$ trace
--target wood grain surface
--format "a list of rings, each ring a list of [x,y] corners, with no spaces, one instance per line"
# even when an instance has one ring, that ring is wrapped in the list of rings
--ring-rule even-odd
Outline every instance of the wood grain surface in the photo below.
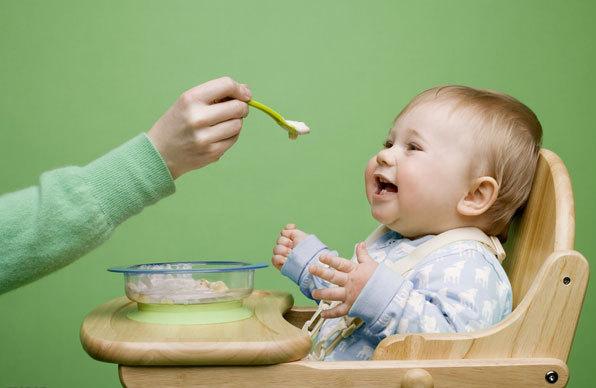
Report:
[[[253,317],[240,321],[209,325],[167,325],[140,323],[127,318],[125,314],[136,308],[136,303],[130,301],[125,297],[117,298],[98,307],[87,316],[82,325],[80,335],[82,345],[89,355],[98,360],[126,365],[251,365],[280,363],[301,359],[307,354],[310,348],[310,338],[283,318],[282,314],[292,306],[294,300],[290,294],[280,292],[254,291],[244,302],[244,306],[254,311]]]

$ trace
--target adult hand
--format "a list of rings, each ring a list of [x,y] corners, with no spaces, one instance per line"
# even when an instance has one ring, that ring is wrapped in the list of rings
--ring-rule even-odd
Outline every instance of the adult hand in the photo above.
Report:
[[[200,168],[217,160],[237,141],[242,125],[242,119],[247,116],[249,110],[246,102],[252,98],[251,93],[246,85],[238,83],[229,77],[224,77],[204,83],[184,92],[170,108],[154,125],[147,134],[150,139],[164,159],[174,179],[189,171]]]
[[[357,259],[357,263],[341,258],[329,255],[322,255],[318,258],[320,262],[329,266],[329,268],[318,265],[313,265],[309,267],[309,272],[318,277],[338,286],[321,289],[317,289],[312,292],[312,296],[317,299],[331,301],[339,301],[341,303],[335,307],[321,312],[322,318],[334,318],[346,315],[349,311],[364,287],[377,268],[378,263],[369,256],[364,242],[360,242],[356,249]]]
[[[273,249],[272,263],[279,271],[286,261],[293,248],[299,244],[307,235],[306,233],[296,228],[296,225],[292,224],[287,224],[280,234]]]

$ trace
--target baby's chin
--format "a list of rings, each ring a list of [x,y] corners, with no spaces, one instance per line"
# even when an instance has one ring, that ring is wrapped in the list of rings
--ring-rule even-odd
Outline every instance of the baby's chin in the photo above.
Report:
[[[371,208],[371,213],[373,217],[381,224],[385,226],[389,229],[398,233],[403,236],[409,233],[409,228],[403,224],[405,220],[398,215],[393,213],[388,214],[384,211],[377,211],[373,208]]]
[[[383,210],[375,209],[375,207],[371,207],[371,214],[375,220],[393,230],[392,226],[395,226],[398,221],[399,221],[399,217],[393,214],[388,214],[387,210]]]

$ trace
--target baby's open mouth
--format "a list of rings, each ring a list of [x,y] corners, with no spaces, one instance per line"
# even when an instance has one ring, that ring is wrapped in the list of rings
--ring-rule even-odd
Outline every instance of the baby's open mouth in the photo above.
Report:
[[[381,176],[380,176],[375,177],[375,178],[377,186],[376,194],[381,195],[387,193],[387,192],[396,193],[398,192],[398,187],[394,184],[388,181],[388,180]]]

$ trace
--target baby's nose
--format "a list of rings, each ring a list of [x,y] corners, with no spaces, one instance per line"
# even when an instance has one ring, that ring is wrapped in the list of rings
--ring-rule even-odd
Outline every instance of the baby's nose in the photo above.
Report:
[[[377,163],[380,165],[390,166],[391,165],[395,165],[395,159],[391,152],[387,149],[382,149],[384,150],[379,151],[377,155]]]

